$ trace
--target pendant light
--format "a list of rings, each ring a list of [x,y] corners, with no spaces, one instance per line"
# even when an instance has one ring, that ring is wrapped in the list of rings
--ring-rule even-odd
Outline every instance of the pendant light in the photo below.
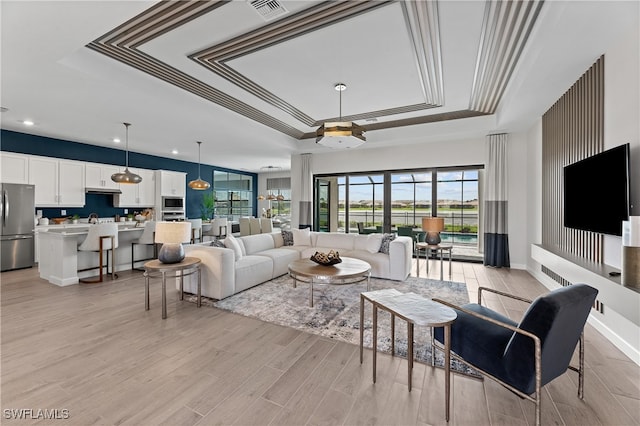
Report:
[[[334,87],[339,93],[339,121],[335,122],[326,122],[316,130],[316,143],[332,148],[354,148],[363,144],[366,140],[364,133],[364,128],[352,122],[342,120],[342,92],[348,87],[343,83],[337,83]]]
[[[141,176],[138,175],[129,171],[128,166],[128,129],[131,124],[125,122],[124,124],[126,131],[126,156],[125,171],[113,174],[111,176],[112,181],[122,184],[139,184],[142,180]]]
[[[198,179],[190,181],[188,185],[191,189],[198,190],[206,190],[210,188],[210,184],[207,182],[201,179],[200,168],[201,167],[200,160],[200,155],[201,143],[203,142],[197,141],[198,147]]]

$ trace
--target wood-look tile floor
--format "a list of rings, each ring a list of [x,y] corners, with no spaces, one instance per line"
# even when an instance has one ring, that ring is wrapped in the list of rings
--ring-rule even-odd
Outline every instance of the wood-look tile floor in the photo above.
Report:
[[[116,281],[60,288],[39,279],[35,269],[1,273],[1,423],[22,424],[90,425],[94,424],[181,425],[237,424],[242,425],[355,425],[359,424],[398,425],[444,424],[444,371],[415,363],[412,392],[406,390],[406,360],[381,354],[378,358],[378,379],[374,386],[371,377],[371,352],[366,350],[364,365],[359,364],[358,347],[206,307],[199,309],[192,303],[180,302],[176,292],[168,291],[168,319],[161,320],[159,280],[152,283],[151,311],[144,311],[144,282],[140,272],[123,272]],[[577,376],[570,371],[543,389],[542,424],[593,425],[640,425],[640,369],[591,327],[587,325],[585,400],[577,399]],[[533,424],[534,407],[490,380],[482,381],[454,374],[452,380],[452,425],[506,425]],[[518,293],[532,298],[546,290],[525,271],[493,269],[477,264],[455,263],[453,280],[466,282],[473,301],[480,285]],[[38,409],[57,410],[60,417],[68,415],[66,420],[10,420],[11,409],[31,409],[35,418]],[[491,307],[518,319],[524,307],[490,298]],[[432,278],[439,278],[439,264],[429,270]],[[425,263],[421,262],[421,276],[425,275]]]

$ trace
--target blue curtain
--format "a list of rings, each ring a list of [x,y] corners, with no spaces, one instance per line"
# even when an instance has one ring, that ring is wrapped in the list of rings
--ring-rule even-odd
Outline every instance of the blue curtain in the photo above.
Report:
[[[507,150],[508,134],[503,134],[487,135],[487,156],[485,178],[484,223],[484,265],[498,267],[510,267],[508,236],[507,228],[508,224],[507,177]]]

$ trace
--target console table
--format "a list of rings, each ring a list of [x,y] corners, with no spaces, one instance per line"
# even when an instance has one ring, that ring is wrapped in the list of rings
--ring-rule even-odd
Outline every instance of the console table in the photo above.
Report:
[[[412,383],[412,373],[414,358],[413,340],[414,336],[414,325],[432,327],[444,327],[445,377],[445,411],[446,421],[449,421],[450,403],[450,364],[451,360],[450,347],[450,341],[451,325],[458,316],[453,309],[414,293],[401,293],[395,289],[386,289],[361,293],[360,310],[360,363],[363,364],[364,310],[365,301],[369,301],[372,305],[373,311],[372,325],[373,329],[372,345],[373,359],[373,382],[376,383],[377,326],[377,308],[387,311],[391,314],[391,351],[393,357],[395,350],[395,320],[396,316],[407,322],[407,338],[408,390],[411,391]],[[432,346],[432,357],[434,357],[435,346]]]
[[[196,273],[198,274],[197,295],[197,307],[201,307],[201,260],[194,257],[185,257],[180,263],[167,264],[163,263],[156,259],[148,262],[144,264],[145,272],[144,271],[145,283],[145,310],[150,310],[149,289],[149,279],[153,273],[160,273],[162,277],[162,319],[167,319],[166,304],[166,282],[167,274],[171,273],[170,277],[180,278],[180,301],[185,297],[183,292],[184,282],[183,277]]]

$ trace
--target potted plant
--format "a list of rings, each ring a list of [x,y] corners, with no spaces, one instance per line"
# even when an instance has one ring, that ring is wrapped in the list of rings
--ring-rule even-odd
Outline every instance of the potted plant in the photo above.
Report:
[[[75,214],[71,216],[72,225],[73,224],[77,224],[80,217],[79,214]]]
[[[215,210],[215,203],[216,199],[213,191],[209,192],[203,193],[201,204],[201,216],[202,220],[208,220],[212,218],[214,214]]]

